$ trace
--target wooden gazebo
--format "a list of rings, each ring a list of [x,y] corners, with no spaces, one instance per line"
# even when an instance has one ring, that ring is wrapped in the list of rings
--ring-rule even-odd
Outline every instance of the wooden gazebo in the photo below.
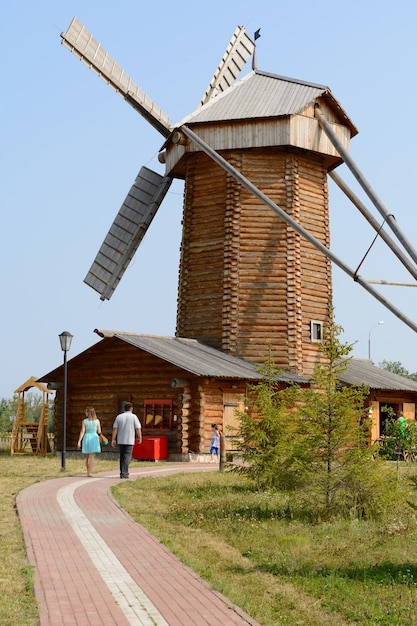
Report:
[[[48,415],[49,405],[48,400],[50,392],[43,383],[38,382],[33,376],[14,391],[18,394],[18,399],[17,410],[11,437],[11,455],[29,453],[39,455],[45,455],[51,451],[48,436]],[[35,388],[42,392],[42,404],[39,422],[26,422],[26,416],[25,393],[32,388]]]

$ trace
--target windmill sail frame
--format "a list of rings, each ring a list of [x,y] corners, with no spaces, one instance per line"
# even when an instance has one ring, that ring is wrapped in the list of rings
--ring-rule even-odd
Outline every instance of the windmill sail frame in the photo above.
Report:
[[[126,198],[85,278],[84,282],[100,294],[101,300],[110,299],[135,253],[171,184],[172,178],[168,176],[163,177],[147,168],[142,168]],[[61,33],[61,43],[97,75],[120,95],[167,139],[172,133],[168,115],[150,98],[132,80],[79,20],[74,16],[66,32]],[[217,93],[229,88],[255,49],[255,44],[246,33],[244,27],[238,25],[205,94],[202,103],[206,102]]]
[[[150,97],[146,95],[108,53],[78,19],[74,17],[67,31],[61,34],[62,44],[114,89],[118,93],[153,126],[165,137],[169,136],[171,131],[168,116]]]
[[[110,299],[148,229],[172,182],[172,178],[160,175],[150,169],[143,166],[133,184],[85,278],[84,282],[100,294],[101,300]]]
[[[248,60],[255,50],[255,44],[247,34],[243,26],[238,26],[235,31],[213,77],[210,82],[200,103],[200,107],[204,105],[214,96],[224,91],[232,85]]]

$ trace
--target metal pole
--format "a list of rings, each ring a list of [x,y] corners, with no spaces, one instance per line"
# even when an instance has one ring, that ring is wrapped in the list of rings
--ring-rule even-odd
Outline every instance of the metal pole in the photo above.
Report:
[[[66,423],[67,401],[67,352],[65,349],[64,354],[64,370],[63,393],[63,406],[62,429],[62,445],[61,464],[61,468],[64,469],[66,468]]]
[[[332,171],[328,175],[332,179],[351,201],[388,246],[410,273],[417,281],[417,269],[398,247],[393,239],[382,229],[377,221],[356,195],[336,172]]]
[[[282,208],[277,205],[219,154],[189,128],[184,125],[180,129],[184,134],[224,169],[234,178],[245,187],[283,219],[290,226],[320,251],[372,295],[397,317],[413,330],[417,333],[417,324],[406,316],[400,311],[362,278],[355,273],[355,272],[305,229],[288,215]]]
[[[417,263],[417,252],[401,230],[397,224],[393,215],[388,213],[386,208],[376,194],[355,163],[334,132],[330,125],[324,117],[321,112],[317,103],[315,106],[315,114],[321,127],[342,158],[345,163],[373,203],[391,229],[395,234],[415,263]]]
[[[417,283],[404,282],[398,281],[390,281],[378,279],[367,279],[368,284],[376,284],[392,286],[411,287],[417,287]]]
[[[222,431],[220,434],[220,457],[219,468],[220,472],[223,472],[225,467],[226,456],[225,447],[226,449],[225,442],[225,437]]]
[[[368,360],[371,360],[371,333],[373,329],[379,325],[383,324],[383,321],[381,321],[379,322],[370,328],[368,336]]]

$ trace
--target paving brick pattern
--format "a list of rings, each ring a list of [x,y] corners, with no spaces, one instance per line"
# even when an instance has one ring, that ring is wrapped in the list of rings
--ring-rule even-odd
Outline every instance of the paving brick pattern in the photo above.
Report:
[[[23,530],[29,562],[34,566],[35,580],[35,593],[39,604],[40,626],[76,625],[87,626],[222,626],[260,626],[257,622],[213,589],[180,561],[154,537],[120,508],[110,495],[110,487],[120,480],[117,471],[88,478],[84,476],[61,478],[36,484],[20,492],[17,499],[17,507]],[[187,463],[177,465],[167,463],[159,466],[131,467],[131,479],[152,475],[168,475],[172,473],[214,470],[213,464]]]

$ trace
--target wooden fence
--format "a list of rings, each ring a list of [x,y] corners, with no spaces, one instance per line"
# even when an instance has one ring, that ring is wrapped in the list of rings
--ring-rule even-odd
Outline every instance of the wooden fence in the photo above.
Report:
[[[11,443],[11,435],[0,435],[0,450],[4,450],[9,449],[10,451]],[[54,449],[54,434],[52,433],[48,433],[48,438],[51,448],[52,452]]]

